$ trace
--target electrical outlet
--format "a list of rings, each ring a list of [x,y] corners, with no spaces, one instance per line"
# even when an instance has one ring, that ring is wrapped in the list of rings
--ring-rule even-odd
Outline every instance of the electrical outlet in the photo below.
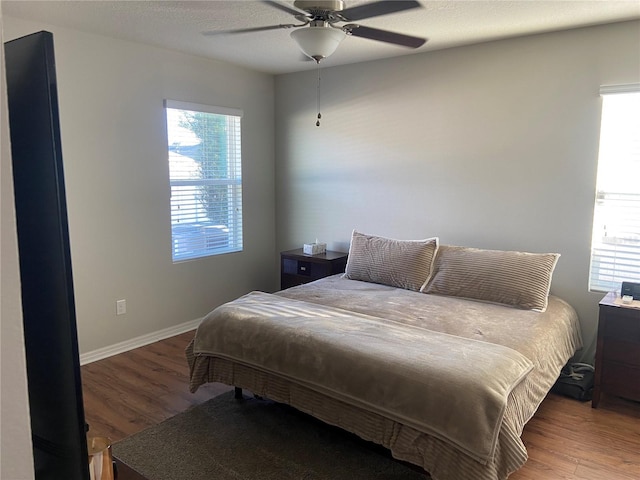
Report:
[[[121,300],[117,300],[116,303],[116,313],[117,315],[121,315],[126,314],[126,301],[127,300],[123,299]]]

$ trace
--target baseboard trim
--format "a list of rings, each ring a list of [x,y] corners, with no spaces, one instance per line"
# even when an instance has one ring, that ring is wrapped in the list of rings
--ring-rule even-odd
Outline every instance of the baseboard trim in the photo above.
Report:
[[[196,319],[171,327],[147,334],[109,346],[85,353],[80,355],[80,365],[84,365],[90,363],[122,353],[177,335],[196,329],[203,319]]]

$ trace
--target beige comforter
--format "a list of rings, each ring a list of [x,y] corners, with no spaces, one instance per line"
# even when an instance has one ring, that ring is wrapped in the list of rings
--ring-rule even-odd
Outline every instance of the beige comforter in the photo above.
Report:
[[[509,393],[493,456],[486,462],[480,461],[449,440],[444,440],[436,433],[423,433],[415,427],[372,411],[365,405],[356,406],[328,395],[320,395],[300,383],[243,363],[199,351],[196,345],[205,330],[201,327],[186,352],[191,368],[191,390],[195,391],[202,384],[215,381],[244,387],[278,401],[288,403],[329,423],[340,426],[364,438],[381,444],[390,449],[395,457],[420,465],[436,480],[485,479],[503,479],[527,461],[526,449],[520,438],[524,426],[534,413],[556,379],[561,368],[582,344],[576,313],[569,305],[551,295],[546,313],[540,313],[456,298],[423,294],[381,285],[349,280],[339,275],[279,292],[279,296],[351,311],[446,334],[504,346],[520,353],[533,364],[533,370]],[[450,397],[452,402],[466,394],[466,390]],[[474,372],[479,366],[469,362],[467,370]]]
[[[260,292],[254,292],[214,309],[202,323],[193,349],[201,354],[223,357],[293,380],[321,393],[380,414],[451,443],[479,461],[487,462],[494,452],[509,392],[532,370],[532,362],[515,350],[499,345],[437,332],[417,326]]]

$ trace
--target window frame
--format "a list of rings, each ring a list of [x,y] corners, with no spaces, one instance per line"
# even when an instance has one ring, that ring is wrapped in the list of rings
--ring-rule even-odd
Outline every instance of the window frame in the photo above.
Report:
[[[242,121],[243,111],[238,109],[164,99],[164,105],[169,173],[171,231],[172,243],[172,261],[175,263],[242,251],[243,247],[242,145]],[[223,178],[174,178],[172,174],[170,132],[168,109],[224,116],[233,119],[234,125],[226,131],[227,159],[227,176]],[[195,220],[175,221],[176,200],[174,203],[175,188],[204,187],[209,186],[227,186],[229,191],[224,206],[227,212],[227,225],[215,225],[210,221],[203,221],[196,213]],[[189,204],[194,210],[207,209],[202,205],[198,207],[197,193],[193,193],[193,202]],[[180,232],[177,227],[183,226],[190,233]],[[212,243],[209,238],[223,238]],[[224,235],[227,235],[227,245],[224,244]],[[180,245],[188,245],[188,248]]]
[[[602,99],[602,112],[595,200],[594,204],[588,285],[589,291],[600,292],[619,291],[622,280],[640,282],[640,191],[624,191],[618,186],[611,187],[606,180],[606,170],[611,170],[612,166],[621,163],[618,159],[612,160],[608,151],[610,139],[607,135],[616,126],[609,124],[605,125],[607,112],[607,97],[619,94],[629,94],[638,95],[636,102],[640,102],[640,84],[606,85],[599,88]],[[637,144],[624,152],[625,158],[621,161],[627,163],[629,169],[640,169],[640,135],[631,133],[625,139]],[[608,162],[609,166],[603,166],[603,162]],[[615,233],[609,235],[610,230]]]

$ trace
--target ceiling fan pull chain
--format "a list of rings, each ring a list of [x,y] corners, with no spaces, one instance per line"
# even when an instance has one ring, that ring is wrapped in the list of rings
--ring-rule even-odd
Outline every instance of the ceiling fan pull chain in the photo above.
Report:
[[[317,74],[318,78],[317,85],[317,110],[318,112],[317,117],[316,126],[320,126],[321,113],[320,112],[320,79],[321,81],[320,74],[320,66],[318,61],[317,63]]]

